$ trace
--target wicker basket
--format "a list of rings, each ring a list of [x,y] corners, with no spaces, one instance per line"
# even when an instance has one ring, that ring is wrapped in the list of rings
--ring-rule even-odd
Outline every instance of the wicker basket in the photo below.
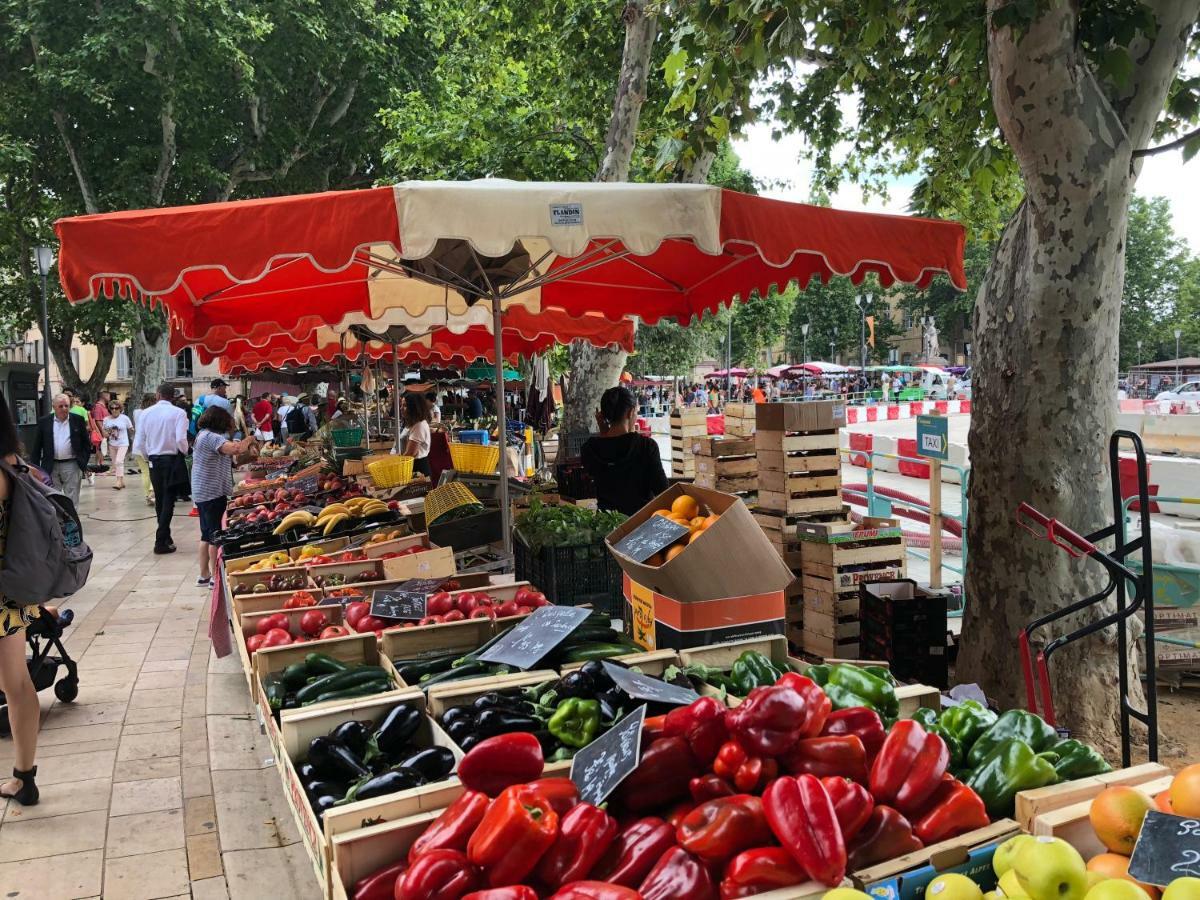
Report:
[[[371,462],[366,466],[368,472],[375,486],[381,488],[389,488],[398,487],[412,480],[414,461],[412,456],[396,455]]]
[[[426,495],[424,505],[424,513],[427,526],[435,523],[448,512],[462,506],[471,505],[483,507],[480,501],[462,482],[450,482],[432,490]]]
[[[360,427],[354,428],[339,429],[330,431],[330,436],[334,447],[343,448],[359,447],[362,444],[364,429]]]
[[[500,445],[482,445],[458,442],[452,442],[450,446],[453,465],[456,471],[478,474],[495,474],[499,463]]]

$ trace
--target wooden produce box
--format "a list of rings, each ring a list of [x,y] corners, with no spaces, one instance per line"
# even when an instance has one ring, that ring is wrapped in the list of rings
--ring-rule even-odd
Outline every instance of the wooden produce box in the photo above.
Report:
[[[361,582],[375,582],[385,580],[382,561],[374,559],[369,559],[351,562],[340,562],[322,565],[313,565],[306,567],[313,583],[321,588],[355,587]],[[335,576],[343,576],[345,580],[339,583],[330,583],[329,579]]]
[[[724,408],[724,432],[728,435],[740,438],[751,438],[756,430],[756,405],[752,403],[728,403]]]
[[[832,454],[833,458],[837,459],[840,447],[840,441],[837,429],[793,433],[775,430],[759,430],[755,435],[756,452],[760,454],[764,452],[788,455],[806,453],[822,452],[827,455]]]
[[[386,821],[405,816],[415,802],[420,807],[422,795],[430,795],[429,808],[443,806],[456,789],[461,792],[461,785],[454,776],[444,781],[333,808],[319,820],[308,802],[297,769],[312,739],[327,734],[341,723],[353,720],[378,722],[393,708],[402,704],[425,711],[425,697],[418,691],[411,690],[397,694],[355,700],[321,711],[289,711],[281,720],[281,751],[277,760],[287,799],[315,871],[328,896],[330,842],[333,836],[361,829],[374,821]],[[425,715],[413,742],[420,747],[443,746],[452,752],[457,760],[461,760],[462,752],[430,717]]]
[[[836,474],[840,472],[840,457],[836,450],[822,449],[798,452],[786,453],[779,449],[770,449],[759,446],[756,451],[760,471],[768,470],[790,474],[800,474],[819,475]]]
[[[1082,778],[1040,788],[1018,792],[1015,799],[1015,817],[1024,830],[1032,832],[1034,820],[1039,816],[1058,810],[1090,801],[1106,787],[1118,784],[1138,786],[1170,776],[1170,769],[1158,763],[1146,763],[1095,776]]]
[[[760,469],[758,476],[758,509],[775,510],[791,516],[798,516],[839,511],[842,505],[840,475],[816,476],[806,475],[802,476],[788,475]]]
[[[489,619],[469,619],[464,621],[414,627],[385,630],[381,640],[381,653],[394,663],[395,660],[437,656],[447,652],[459,652],[465,654],[477,649],[493,637],[495,633],[494,622]],[[401,677],[401,685],[419,688],[419,684],[408,685]]]
[[[1029,830],[1034,835],[1059,837],[1071,844],[1087,859],[1107,851],[1095,833],[1089,817],[1092,800],[1103,788],[1113,784],[1130,784],[1152,798],[1169,789],[1174,777],[1169,772],[1155,777],[1152,770],[1138,766],[1079,781],[1098,783],[1085,785],[1081,790],[1091,791],[1088,797],[1057,808],[1039,812],[1031,818]],[[1027,797],[1023,809],[1027,816],[1031,807]],[[1065,787],[1075,782],[1067,782],[1054,787]],[[1076,793],[1074,789],[1066,792],[1066,797]]]
[[[716,437],[697,442],[708,452],[694,457],[696,485],[729,493],[749,493],[758,489],[757,473],[758,465],[751,442],[739,440],[723,440]],[[748,447],[748,455],[735,455],[729,452],[729,448],[721,445],[735,445],[740,449]]]
[[[1021,832],[1018,824],[1012,819],[999,819],[984,827],[849,874],[857,888],[875,897],[897,900],[923,897],[925,887],[939,872],[952,871],[968,861],[972,851],[992,847]],[[986,851],[980,860],[981,876],[994,878],[991,866],[991,853]]]
[[[235,596],[242,597],[253,595],[254,586],[261,584],[268,587],[267,593],[279,593],[305,589],[311,584],[308,577],[308,569],[302,566],[292,566],[254,571],[231,571],[226,568],[226,580],[231,596],[240,588],[248,589]],[[273,578],[300,579],[304,583],[298,587],[278,588],[270,591],[268,582]]]
[[[401,535],[394,539],[364,544],[361,548],[369,558],[379,559],[388,553],[404,551],[414,547],[422,547],[426,550],[438,549],[429,541],[427,533]],[[394,528],[385,533],[397,531],[406,531],[406,528]]]
[[[753,457],[757,454],[754,440],[749,438],[733,438],[727,436],[706,436],[693,439],[691,446],[692,454],[698,457],[708,457],[717,460],[728,460],[740,458]]]
[[[226,561],[225,567],[227,575],[247,571],[253,566],[273,557],[282,560],[286,558],[287,562],[282,562],[272,567],[264,567],[254,571],[264,572],[270,572],[277,568],[287,568],[291,566],[295,558],[290,550],[276,549],[267,552],[241,557],[232,558]]]
[[[679,663],[679,658],[675,650],[657,650],[653,651],[642,651],[625,654],[609,658],[624,663],[631,667],[637,667],[642,673],[659,678],[668,667]],[[565,673],[582,668],[586,662],[576,662],[560,665],[560,672]]]
[[[307,607],[295,609],[283,609],[267,610],[245,614],[233,628],[234,640],[246,674],[252,697],[257,689],[257,685],[254,679],[254,662],[245,641],[256,633],[256,627],[259,621],[276,613],[283,613],[289,619],[289,630],[294,637],[300,634],[299,621],[303,613],[311,609],[319,609],[328,617],[328,626],[338,626],[343,624],[344,608],[340,606],[326,606],[322,607]]]
[[[264,612],[282,610],[284,603],[297,591],[285,591],[283,592],[256,594],[246,594],[229,597],[229,603],[231,618],[235,625],[235,632],[243,617]],[[319,600],[325,595],[320,589],[310,586],[303,589]]]

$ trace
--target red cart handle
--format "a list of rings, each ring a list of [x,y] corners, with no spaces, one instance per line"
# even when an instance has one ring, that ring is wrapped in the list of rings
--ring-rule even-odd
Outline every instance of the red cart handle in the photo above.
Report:
[[[1016,520],[1018,525],[1037,537],[1043,537],[1075,558],[1095,553],[1098,549],[1095,545],[1064,524],[1039,512],[1026,502],[1021,502],[1016,513]],[[1041,530],[1035,528],[1026,520],[1030,520],[1040,526]]]

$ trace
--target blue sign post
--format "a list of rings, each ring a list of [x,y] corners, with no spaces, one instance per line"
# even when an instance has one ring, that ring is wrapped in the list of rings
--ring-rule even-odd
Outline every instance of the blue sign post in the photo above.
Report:
[[[941,566],[942,551],[941,542],[942,519],[941,510],[941,492],[942,486],[941,463],[948,460],[949,452],[948,429],[948,419],[940,414],[918,415],[916,429],[916,452],[918,456],[929,460],[930,497],[929,502],[930,552],[929,556],[930,570],[930,587],[936,589],[942,587]]]
[[[918,415],[917,420],[917,455],[921,457],[941,461],[948,461],[948,419],[941,415]]]

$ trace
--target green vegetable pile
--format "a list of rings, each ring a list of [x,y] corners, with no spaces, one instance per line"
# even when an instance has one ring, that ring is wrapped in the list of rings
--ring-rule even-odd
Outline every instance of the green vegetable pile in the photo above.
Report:
[[[609,533],[628,518],[623,514],[613,511],[599,511],[573,505],[545,505],[535,495],[531,500],[529,508],[516,519],[515,531],[520,540],[535,553],[546,547],[584,547],[600,544]]]

